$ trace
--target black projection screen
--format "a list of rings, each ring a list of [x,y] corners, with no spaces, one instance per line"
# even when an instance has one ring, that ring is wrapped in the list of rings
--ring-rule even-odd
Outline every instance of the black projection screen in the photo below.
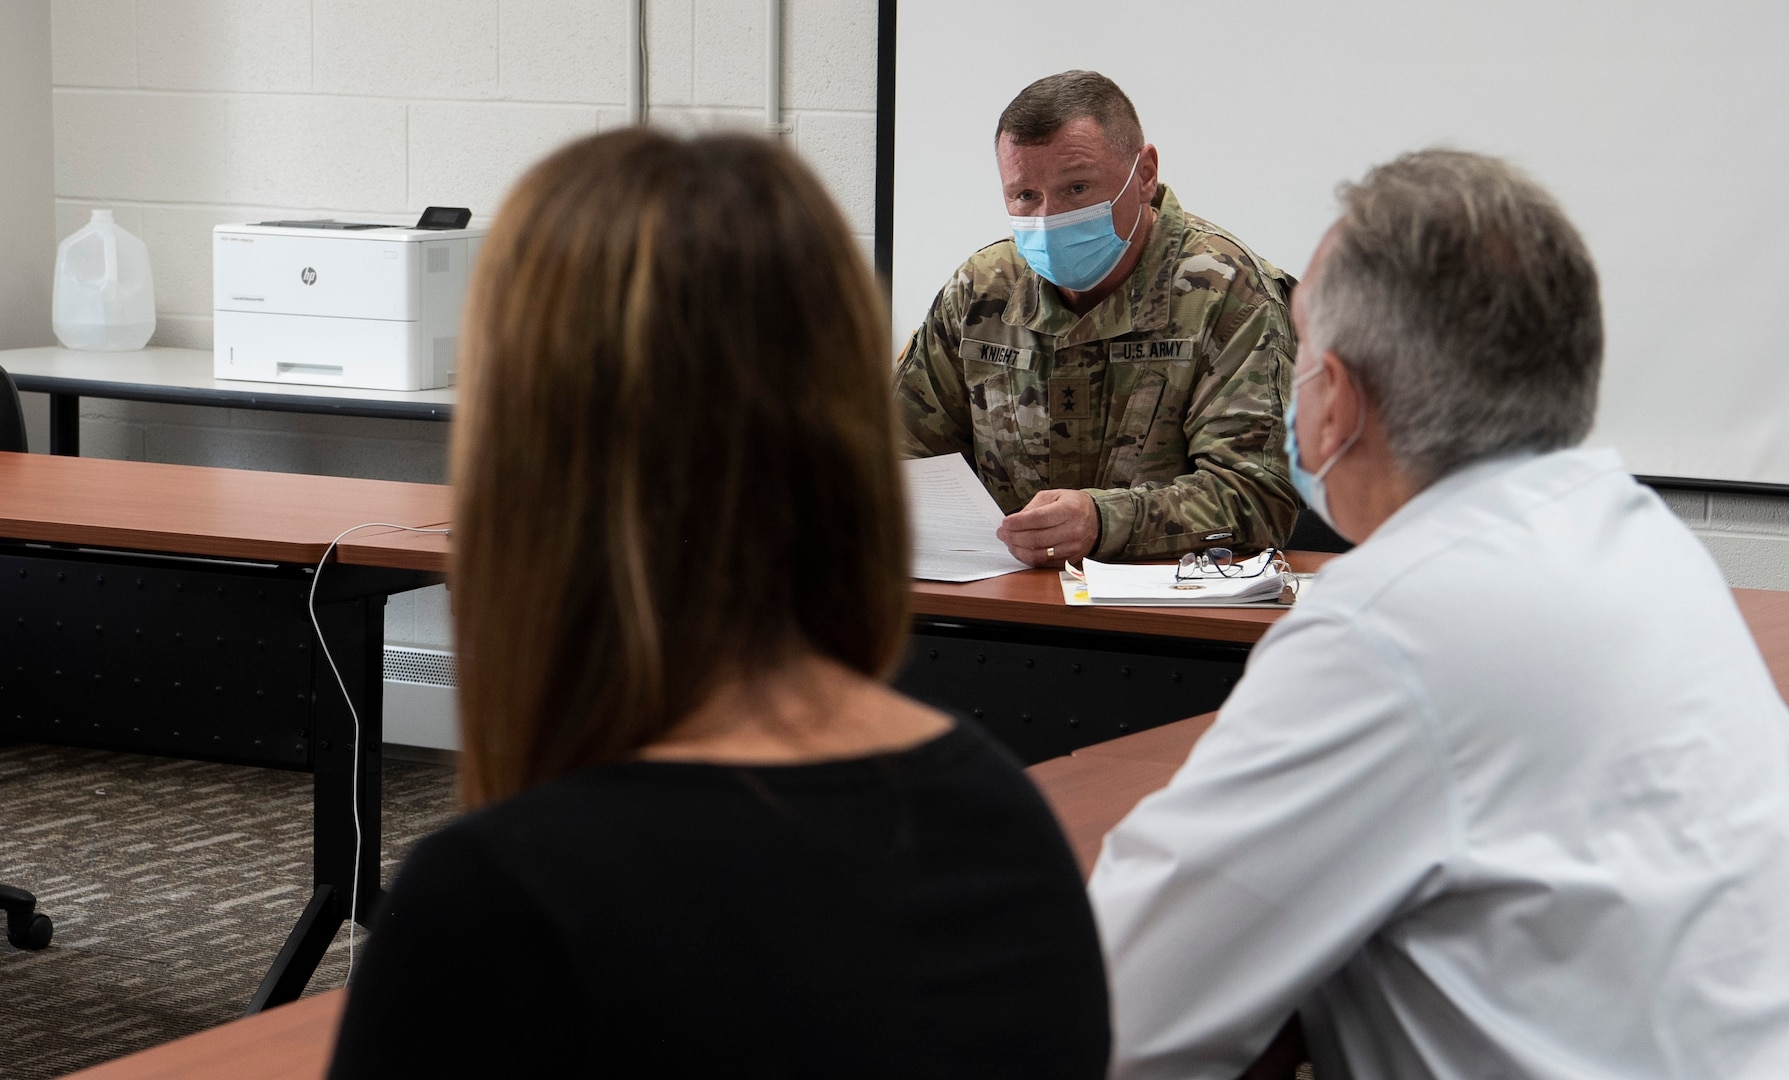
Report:
[[[997,113],[1030,79],[1072,67],[1096,68],[1115,78],[1135,100],[1148,138],[1160,148],[1163,177],[1187,208],[1235,232],[1265,257],[1300,275],[1335,210],[1334,185],[1401,151],[1439,144],[1503,155],[1528,170],[1559,197],[1588,240],[1601,272],[1609,344],[1594,444],[1617,446],[1631,472],[1668,481],[1789,492],[1789,375],[1777,316],[1789,287],[1789,228],[1779,207],[1789,169],[1788,4],[1718,0],[1693,5],[1586,0],[1476,4],[1423,0],[1379,0],[1375,3],[1031,0],[1027,3],[882,0],[877,256],[890,279],[897,348],[955,267],[976,248],[1009,234],[991,148]]]

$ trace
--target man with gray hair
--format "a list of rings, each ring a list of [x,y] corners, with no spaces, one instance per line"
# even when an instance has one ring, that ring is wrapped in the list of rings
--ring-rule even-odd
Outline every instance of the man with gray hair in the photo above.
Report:
[[[1007,105],[995,128],[995,151],[1013,235],[976,252],[942,289],[903,354],[895,388],[909,457],[963,453],[1007,516],[998,533],[1016,558],[1033,565],[1056,566],[1090,555],[1103,560],[1169,557],[1210,546],[1250,550],[1285,542],[1297,510],[1282,448],[1282,402],[1289,391],[1292,345],[1287,300],[1293,282],[1222,229],[1185,211],[1158,178],[1157,148],[1147,143],[1132,103],[1110,79],[1091,71],[1071,71],[1036,80]]]
[[[1319,1077],[1783,1077],[1789,1061],[1789,716],[1714,561],[1656,496],[1632,480],[1613,451],[1574,449],[1592,425],[1603,340],[1596,273],[1581,239],[1550,196],[1507,164],[1472,154],[1430,150],[1391,161],[1341,191],[1343,214],[1321,243],[1292,309],[1300,337],[1288,450],[1305,500],[1359,547],[1327,565],[1306,596],[1264,638],[1219,717],[1167,788],[1142,802],[1108,837],[1090,885],[1112,979],[1116,1078],[1235,1078],[1281,1033],[1280,1049],[1302,1038]]]

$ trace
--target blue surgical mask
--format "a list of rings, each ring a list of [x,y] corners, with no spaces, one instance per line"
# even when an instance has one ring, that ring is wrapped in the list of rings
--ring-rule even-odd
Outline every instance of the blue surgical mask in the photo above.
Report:
[[[1113,202],[1126,191],[1140,164],[1140,152],[1115,199],[1055,215],[1011,218],[1016,248],[1033,270],[1062,289],[1080,293],[1098,284],[1119,264],[1129,246],[1142,218],[1141,207],[1128,236],[1120,238],[1116,232],[1112,212]]]
[[[1285,444],[1293,486],[1306,504],[1334,531],[1336,526],[1328,505],[1325,479],[1328,473],[1364,432],[1365,414],[1363,409],[1355,430],[1338,450],[1314,473],[1305,469],[1300,461],[1296,429],[1298,387],[1324,371],[1320,368],[1294,382],[1292,397],[1285,414],[1286,433]]]

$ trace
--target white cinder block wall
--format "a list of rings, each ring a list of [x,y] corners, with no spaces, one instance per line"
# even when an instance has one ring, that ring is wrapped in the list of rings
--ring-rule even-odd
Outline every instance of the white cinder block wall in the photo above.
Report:
[[[0,235],[0,349],[48,344],[51,336],[51,264],[55,245],[51,195],[53,168],[49,65],[50,21],[46,7],[36,4],[0,4],[0,148]]]
[[[1735,587],[1789,590],[1789,499],[1778,496],[1707,493],[1665,489],[1661,493],[1672,508],[1698,534],[1722,568],[1727,581]]]
[[[153,344],[209,349],[212,345],[210,231],[214,224],[284,216],[411,222],[427,205],[462,205],[487,218],[526,165],[570,137],[624,123],[627,8],[614,0],[52,0],[56,228],[60,240],[102,205],[149,245],[156,281],[159,324]],[[87,455],[438,482],[445,478],[445,425],[84,400],[82,448]],[[783,0],[783,97],[790,141],[825,180],[869,251],[873,232],[876,0]],[[765,121],[766,4],[761,0],[647,0],[646,19],[649,122],[684,131],[729,127],[760,130]],[[443,589],[395,597],[387,615],[389,642],[444,648],[451,638]],[[39,430],[46,404],[32,401]]]
[[[160,344],[207,348],[211,344],[209,230],[214,223],[300,215],[403,221],[430,204],[466,205],[487,216],[525,164],[567,137],[622,122],[626,8],[614,0],[52,0],[56,225],[59,238],[82,224],[93,206],[108,206],[149,244],[157,278]],[[307,417],[89,401],[83,415],[83,447],[95,455],[437,481],[443,478],[445,429],[429,423]],[[873,226],[876,0],[783,0],[785,117],[793,144],[822,175],[868,247]],[[648,0],[646,14],[650,122],[681,130],[760,125],[764,117],[765,6],[762,0]],[[1707,542],[1735,586],[1789,588],[1789,499],[1671,492],[1667,499]],[[395,600],[389,623],[392,641],[438,647],[449,642],[445,599],[439,589]]]

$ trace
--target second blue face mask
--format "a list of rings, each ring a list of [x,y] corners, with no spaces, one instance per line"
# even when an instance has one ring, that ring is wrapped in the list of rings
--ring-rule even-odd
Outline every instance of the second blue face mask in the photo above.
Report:
[[[1042,217],[1011,217],[1016,248],[1034,271],[1060,288],[1075,292],[1088,290],[1105,278],[1122,259],[1142,219],[1141,209],[1126,238],[1117,235],[1112,216],[1113,202],[1127,190],[1140,162],[1139,153],[1123,186],[1113,199],[1076,210]]]
[[[1294,381],[1292,396],[1283,416],[1286,429],[1284,445],[1290,468],[1290,478],[1298,494],[1326,525],[1336,531],[1336,524],[1332,516],[1327,497],[1326,476],[1333,467],[1364,433],[1366,418],[1363,405],[1356,429],[1328,460],[1314,473],[1304,468],[1301,462],[1296,430],[1296,420],[1299,386],[1323,373],[1319,368]]]

